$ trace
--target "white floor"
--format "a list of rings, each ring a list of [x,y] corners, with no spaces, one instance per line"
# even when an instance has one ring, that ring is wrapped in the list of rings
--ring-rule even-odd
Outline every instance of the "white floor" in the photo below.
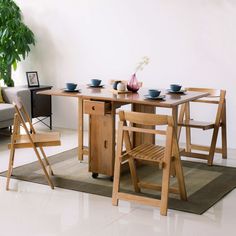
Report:
[[[121,201],[118,207],[112,206],[110,198],[56,188],[52,190],[47,186],[16,180],[11,180],[11,191],[5,191],[5,185],[6,179],[1,177],[0,180],[0,236],[6,236],[69,236],[88,235],[131,236],[174,235],[194,236],[199,235],[203,236],[235,235],[236,199],[236,190],[233,191],[204,214],[199,216],[169,209],[167,218],[160,216],[159,209]],[[59,148],[49,148],[46,150],[49,155],[76,147],[77,143],[77,135],[75,131],[65,130],[60,130],[62,133],[62,146]],[[0,171],[6,170],[8,162],[8,151],[6,147],[7,138],[0,138]],[[36,160],[32,151],[28,150],[16,152],[16,165],[21,165]],[[215,163],[232,166],[236,166],[236,151],[231,150],[227,161],[223,161],[218,157]]]

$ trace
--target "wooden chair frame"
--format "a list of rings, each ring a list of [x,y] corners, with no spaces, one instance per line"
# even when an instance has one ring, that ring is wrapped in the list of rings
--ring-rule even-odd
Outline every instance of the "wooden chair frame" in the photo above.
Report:
[[[56,146],[60,145],[60,141],[57,140],[53,142],[52,140],[46,141],[48,140],[44,140],[44,142],[35,142],[33,138],[37,135],[36,131],[33,126],[29,116],[20,101],[17,101],[17,104],[14,104],[16,112],[14,116],[13,131],[12,135],[11,136],[11,142],[8,146],[10,149],[10,154],[9,165],[8,169],[7,176],[6,190],[9,190],[10,178],[12,174],[14,162],[15,150],[18,148],[33,148],[33,149],[42,168],[45,175],[47,181],[51,188],[54,189],[54,185],[49,175],[53,175],[53,170],[52,172],[51,166],[43,149],[43,146]],[[18,139],[24,136],[24,137],[27,141],[23,143],[17,143]],[[25,131],[26,135],[21,135],[20,133],[20,129],[21,125]],[[26,124],[27,121],[29,124],[29,130]],[[49,169],[49,173],[47,170],[47,165]],[[45,164],[44,165],[43,158],[45,162]],[[47,133],[44,134],[47,135]],[[40,152],[38,150],[39,148]],[[41,151],[41,156],[40,154]]]
[[[120,111],[119,114],[120,120],[118,128],[117,147],[115,162],[114,178],[113,187],[112,204],[117,206],[120,199],[134,201],[144,204],[160,207],[160,215],[166,215],[167,213],[169,192],[180,194],[181,199],[187,200],[187,197],[179,151],[177,140],[174,130],[174,125],[173,118],[169,116],[151,114],[136,112],[128,112]],[[163,160],[159,162],[159,167],[163,168],[162,185],[158,185],[150,183],[147,183],[140,181],[137,175],[135,165],[135,161],[133,157],[128,155],[132,149],[130,134],[134,132],[137,132],[153,134],[165,135],[166,137],[164,156]],[[126,163],[128,162],[135,192],[140,192],[142,187],[161,191],[161,200],[126,193],[120,191],[120,185],[121,165]],[[170,170],[173,163],[174,165],[178,182],[178,188],[170,188],[169,184],[170,180]],[[167,130],[159,130],[144,128],[140,128],[131,126],[127,126],[127,121],[133,124],[145,125],[146,126],[167,125]],[[125,145],[125,153],[123,150],[123,142]]]
[[[178,136],[179,140],[181,132],[181,127],[186,127],[186,147],[185,151],[181,153],[181,155],[190,157],[195,158],[203,159],[207,160],[208,165],[212,165],[214,157],[215,152],[222,154],[222,158],[227,159],[227,142],[226,119],[226,98],[225,100],[226,90],[219,90],[203,88],[187,88],[187,91],[208,92],[209,96],[203,99],[192,101],[193,102],[218,105],[215,121],[211,123],[203,122],[197,122],[193,121],[190,117],[190,103],[187,103],[181,106],[178,124],[179,125]],[[213,129],[213,132],[210,146],[198,145],[191,143],[191,128],[195,128],[205,130]],[[222,137],[222,148],[217,148],[216,146],[219,129],[221,127]],[[209,153],[207,154],[200,153],[192,152],[192,150],[196,150],[205,151]]]

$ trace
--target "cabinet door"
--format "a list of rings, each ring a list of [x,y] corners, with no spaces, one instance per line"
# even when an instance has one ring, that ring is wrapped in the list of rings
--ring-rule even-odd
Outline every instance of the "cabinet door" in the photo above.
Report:
[[[102,174],[110,176],[113,176],[114,160],[114,149],[115,144],[114,137],[114,115],[108,114],[104,115],[90,115],[90,129],[89,136],[90,134],[89,141],[89,171],[95,173]]]
[[[31,91],[32,93],[32,118],[43,116],[50,116],[51,114],[51,96],[43,95],[37,95],[37,92],[40,90],[34,90],[36,91]]]

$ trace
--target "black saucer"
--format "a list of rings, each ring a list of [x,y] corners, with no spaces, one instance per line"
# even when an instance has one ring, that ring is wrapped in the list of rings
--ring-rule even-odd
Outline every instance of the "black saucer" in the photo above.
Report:
[[[144,95],[145,99],[156,100],[165,100],[165,95],[160,95],[156,97],[151,97],[151,96],[147,94],[148,95]]]
[[[182,89],[178,91],[174,91],[170,89],[167,89],[167,92],[170,93],[181,94],[183,94],[187,91],[183,89]]]
[[[70,90],[65,88],[65,89],[62,90],[65,92],[71,92],[78,93],[80,91],[78,89],[74,90]]]
[[[104,84],[102,85],[95,86],[91,84],[87,84],[88,87],[91,88],[103,88],[104,86]]]

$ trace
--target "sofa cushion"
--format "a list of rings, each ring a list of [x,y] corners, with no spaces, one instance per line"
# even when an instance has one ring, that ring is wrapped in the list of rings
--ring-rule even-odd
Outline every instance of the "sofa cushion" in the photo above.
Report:
[[[15,110],[14,105],[5,103],[1,103],[0,106],[0,121],[3,121],[13,119],[14,117]]]

